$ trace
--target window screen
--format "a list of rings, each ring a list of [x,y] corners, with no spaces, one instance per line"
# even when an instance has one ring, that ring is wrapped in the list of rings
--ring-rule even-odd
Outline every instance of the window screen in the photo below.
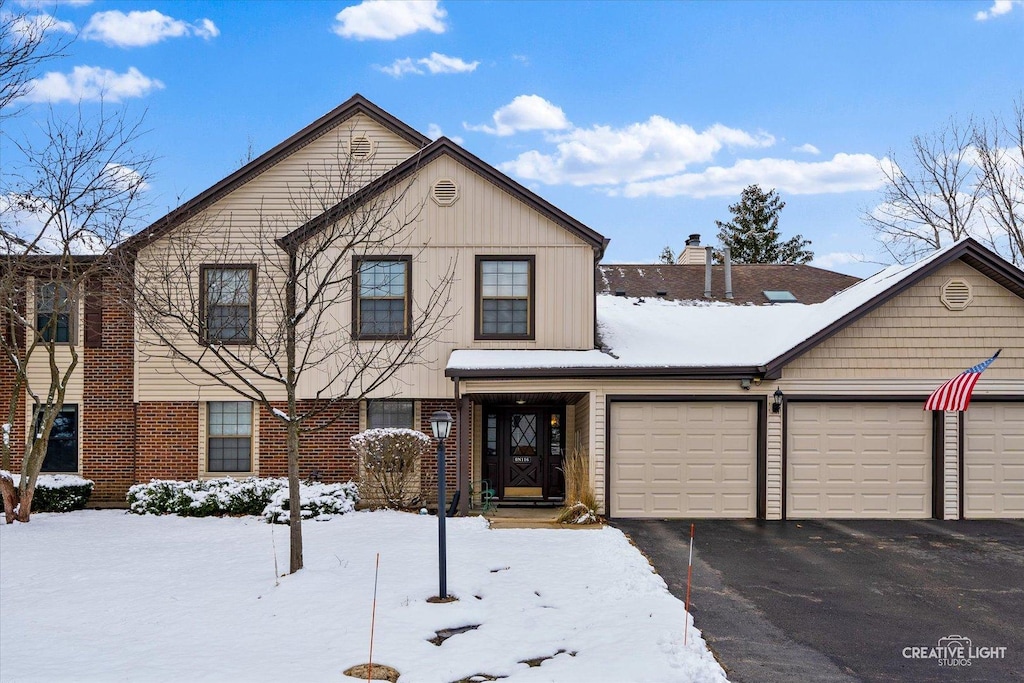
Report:
[[[388,400],[372,400],[367,402],[367,423],[369,428],[403,428],[414,429],[414,401]]]

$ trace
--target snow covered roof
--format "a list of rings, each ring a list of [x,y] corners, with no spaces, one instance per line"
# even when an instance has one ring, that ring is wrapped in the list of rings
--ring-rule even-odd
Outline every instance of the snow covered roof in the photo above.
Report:
[[[744,305],[696,301],[676,301],[597,295],[598,332],[605,351],[495,350],[455,350],[450,357],[446,375],[464,377],[508,373],[553,375],[586,374],[663,374],[723,374],[770,370],[799,354],[804,345],[832,333],[917,281],[926,273],[964,254],[967,247],[977,257],[1004,263],[972,240],[965,238],[911,265],[893,265],[818,304]]]

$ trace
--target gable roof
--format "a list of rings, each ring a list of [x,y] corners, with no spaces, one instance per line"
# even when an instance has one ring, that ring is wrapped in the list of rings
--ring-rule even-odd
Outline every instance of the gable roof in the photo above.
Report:
[[[859,282],[859,278],[806,265],[794,264],[732,264],[733,299],[725,299],[724,266],[712,266],[712,300],[721,300],[739,304],[766,304],[770,302],[764,294],[764,290],[787,290],[795,295],[797,302],[807,304],[818,303]],[[673,300],[709,300],[704,297],[705,265],[651,264],[608,264],[599,266],[598,290],[602,293],[631,297],[655,297]]]
[[[730,377],[760,375],[774,379],[788,363],[957,259],[1024,299],[1024,273],[972,239],[965,238],[913,264],[892,266],[820,303],[758,306],[695,301],[683,302],[598,295],[597,302],[598,325],[607,351],[517,351],[495,350],[453,351],[445,374],[460,377],[587,376]]]
[[[418,148],[424,148],[431,140],[359,94],[355,94],[345,102],[258,157],[156,221],[126,241],[121,248],[136,249],[159,237],[180,223],[257,176],[300,149],[359,113],[367,116]]]
[[[600,259],[610,240],[595,231],[461,147],[446,137],[441,137],[377,179],[294,231],[280,238],[279,242],[285,246],[297,244],[333,224],[362,203],[400,182],[442,155],[447,155],[510,194],[592,246]]]

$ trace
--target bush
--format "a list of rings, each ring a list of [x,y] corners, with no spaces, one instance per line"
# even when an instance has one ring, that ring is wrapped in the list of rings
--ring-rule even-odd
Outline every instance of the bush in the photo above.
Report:
[[[556,520],[562,523],[585,524],[600,521],[596,511],[597,506],[595,493],[589,477],[589,458],[586,448],[577,447],[565,457],[564,465],[565,495],[564,506]]]
[[[32,512],[65,512],[82,509],[86,506],[93,490],[94,482],[75,475],[49,475],[43,474],[38,476],[31,507]]]
[[[154,480],[147,484],[134,485],[129,489],[127,497],[131,511],[137,514],[176,514],[180,516],[197,517],[235,515],[258,515],[273,523],[288,523],[287,514],[280,514],[288,509],[288,484],[286,479],[250,477],[238,480],[227,478],[186,481]],[[355,484],[299,484],[303,519],[330,513],[341,514],[351,511],[358,500]]]
[[[364,499],[387,508],[398,509],[409,509],[419,506],[420,499],[419,482],[419,464],[423,454],[431,443],[431,439],[421,432],[409,429],[382,428],[368,430],[350,437],[352,448],[357,452],[362,468],[363,477],[360,483]]]

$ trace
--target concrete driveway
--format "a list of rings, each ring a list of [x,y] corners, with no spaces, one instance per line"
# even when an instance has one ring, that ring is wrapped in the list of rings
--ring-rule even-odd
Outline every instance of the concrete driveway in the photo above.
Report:
[[[733,681],[1024,681],[1024,521],[852,521],[776,522],[697,520],[691,608],[698,626]],[[627,533],[652,562],[676,596],[685,598],[689,521],[617,520],[613,524]],[[956,635],[971,640],[969,651],[936,650],[941,639]]]

